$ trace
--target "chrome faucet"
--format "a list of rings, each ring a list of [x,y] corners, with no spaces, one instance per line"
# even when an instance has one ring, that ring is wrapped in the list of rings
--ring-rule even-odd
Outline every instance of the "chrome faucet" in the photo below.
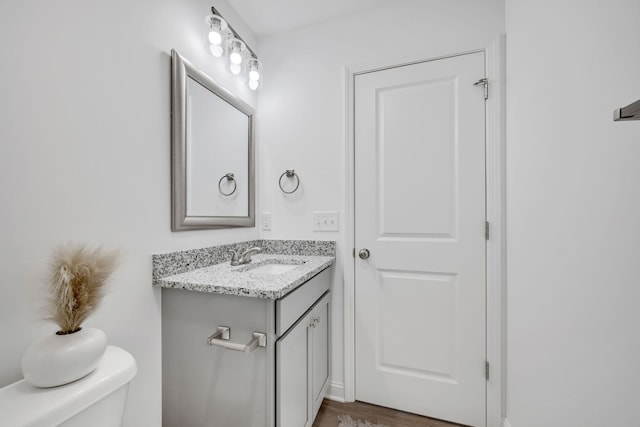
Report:
[[[232,256],[230,262],[231,266],[235,266],[250,263],[252,255],[262,252],[261,248],[256,246],[248,249],[241,254],[233,250],[229,250]]]

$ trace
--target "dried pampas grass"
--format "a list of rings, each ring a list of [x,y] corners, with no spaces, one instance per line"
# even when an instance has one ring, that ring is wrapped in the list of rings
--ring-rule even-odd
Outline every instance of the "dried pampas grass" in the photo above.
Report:
[[[117,266],[119,255],[117,251],[106,251],[101,247],[90,249],[84,245],[72,244],[56,248],[50,267],[50,283],[51,297],[49,301],[49,319],[54,321],[60,328],[59,334],[66,334],[77,332],[86,318],[94,311],[99,304],[104,294],[105,283]]]

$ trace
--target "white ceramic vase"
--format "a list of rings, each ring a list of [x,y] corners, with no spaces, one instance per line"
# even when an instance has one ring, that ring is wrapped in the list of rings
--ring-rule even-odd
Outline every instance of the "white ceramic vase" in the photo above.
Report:
[[[34,386],[45,388],[58,386],[75,381],[89,374],[96,368],[106,349],[107,339],[105,334],[101,329],[83,328],[74,333],[63,335],[54,334],[37,341],[30,346],[25,353],[22,360],[22,372],[26,381]]]

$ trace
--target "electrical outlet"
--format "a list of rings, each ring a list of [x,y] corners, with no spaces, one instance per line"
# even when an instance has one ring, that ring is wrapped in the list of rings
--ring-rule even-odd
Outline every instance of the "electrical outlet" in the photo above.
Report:
[[[312,212],[313,216],[313,231],[339,231],[338,212],[334,211],[316,211]]]
[[[272,228],[272,214],[269,212],[263,212],[261,216],[261,226],[262,230],[271,230]]]

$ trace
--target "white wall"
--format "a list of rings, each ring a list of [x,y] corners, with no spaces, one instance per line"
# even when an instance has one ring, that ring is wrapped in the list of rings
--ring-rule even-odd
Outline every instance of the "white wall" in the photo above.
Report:
[[[273,212],[273,231],[261,233],[266,238],[338,239],[338,257],[352,250],[345,247],[345,98],[345,67],[362,64],[389,65],[409,60],[424,59],[488,46],[504,29],[504,5],[502,0],[473,1],[421,0],[406,0],[389,7],[379,8],[261,39],[261,59],[264,64],[265,83],[261,91],[258,105],[261,165],[260,186],[262,211]],[[343,264],[339,257],[334,280],[333,307],[333,393],[339,396],[344,379],[343,364]],[[312,232],[312,210],[335,210],[340,212],[341,231],[337,233]],[[295,169],[301,177],[301,190],[293,196],[284,196],[278,188],[277,179],[286,169]]]
[[[631,426],[639,423],[640,341],[638,332],[640,291],[640,122],[612,122],[612,111],[640,98],[640,49],[636,48],[640,35],[640,3],[636,0],[562,0],[520,1],[506,0],[508,101],[507,118],[508,254],[508,331],[507,414],[512,427],[571,426]]]
[[[130,389],[126,426],[160,426],[161,411],[160,292],[151,287],[151,253],[207,246],[258,237],[258,229],[170,232],[170,48],[174,48],[255,107],[255,94],[223,70],[206,51],[204,18],[213,2],[203,0],[117,1],[101,2],[74,0],[59,2],[29,0],[0,2],[0,135],[0,343],[0,387],[20,379],[20,361],[23,351],[35,338],[55,331],[55,326],[39,321],[38,296],[52,248],[71,239],[122,248],[124,258],[101,307],[85,324],[106,330],[110,343],[128,349],[137,359],[139,372]],[[255,49],[255,39],[225,1],[213,1]]]

